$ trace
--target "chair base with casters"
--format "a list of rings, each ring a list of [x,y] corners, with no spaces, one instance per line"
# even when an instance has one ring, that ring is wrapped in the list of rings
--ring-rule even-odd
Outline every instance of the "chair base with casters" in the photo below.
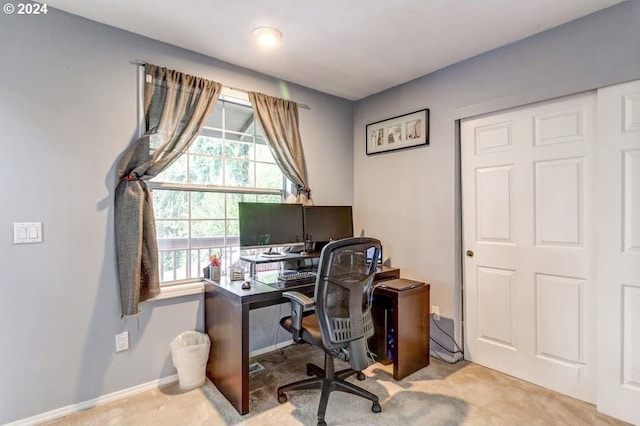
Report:
[[[330,392],[335,391],[346,392],[372,401],[372,412],[379,413],[382,411],[378,396],[345,380],[349,377],[355,375],[358,380],[363,381],[366,377],[361,371],[357,371],[349,368],[335,372],[334,357],[330,354],[325,352],[324,359],[324,369],[310,363],[306,363],[306,372],[308,376],[317,376],[311,378],[278,387],[277,392],[277,398],[279,403],[283,403],[287,402],[288,398],[285,392],[300,390],[318,389],[322,390],[319,407],[317,412],[318,426],[322,426],[326,425],[324,419]]]

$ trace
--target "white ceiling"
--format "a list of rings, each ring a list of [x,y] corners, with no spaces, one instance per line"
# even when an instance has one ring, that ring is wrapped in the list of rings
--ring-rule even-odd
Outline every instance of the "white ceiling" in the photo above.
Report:
[[[308,0],[185,0],[175,1],[135,0],[46,0],[49,6],[190,50],[233,64],[350,100],[357,100],[479,54],[573,20],[622,1],[618,0]],[[281,30],[284,39],[274,48],[266,49],[258,47],[252,37],[252,30],[259,26],[274,26]]]

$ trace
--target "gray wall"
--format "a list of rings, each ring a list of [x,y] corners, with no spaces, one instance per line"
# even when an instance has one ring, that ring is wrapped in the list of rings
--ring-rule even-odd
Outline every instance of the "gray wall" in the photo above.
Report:
[[[0,130],[0,182],[0,340],[0,424],[65,407],[175,374],[168,343],[183,330],[203,329],[202,294],[144,304],[138,318],[121,319],[114,258],[113,203],[114,171],[117,160],[135,135],[137,114],[137,66],[131,62],[139,59],[215,80],[227,85],[280,96],[278,80],[48,8],[47,16],[34,17],[0,14]],[[307,157],[311,189],[317,203],[353,204],[352,102],[289,84],[290,98],[310,106],[312,111],[300,109],[301,132]],[[12,245],[13,222],[43,221],[44,243],[32,245]],[[114,334],[129,330],[131,350],[116,354]],[[263,343],[251,336],[253,346]],[[273,337],[263,344],[273,344]]]
[[[376,236],[383,241],[385,257],[390,257],[393,265],[401,268],[403,277],[431,282],[431,303],[439,306],[448,332],[455,329],[457,340],[461,342],[461,266],[458,143],[456,137],[456,119],[462,118],[640,78],[640,1],[632,0],[560,27],[476,57],[357,102],[354,111],[354,165],[355,187],[354,221],[357,229],[364,229],[366,234]],[[371,156],[365,155],[365,128],[366,124],[429,107],[431,114],[430,146]],[[375,197],[371,196],[371,187],[375,186]]]

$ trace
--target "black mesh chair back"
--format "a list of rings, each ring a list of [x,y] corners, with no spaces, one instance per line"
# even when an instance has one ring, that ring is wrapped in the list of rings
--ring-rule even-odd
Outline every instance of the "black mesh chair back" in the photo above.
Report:
[[[317,275],[315,295],[315,306],[322,337],[324,349],[341,358],[340,352],[347,353],[352,369],[361,371],[369,365],[366,341],[374,332],[370,309],[370,299],[373,281],[376,271],[377,257],[379,253],[379,241],[371,238],[350,238],[331,243],[323,249]],[[377,251],[375,262],[367,262],[367,252],[373,248]]]

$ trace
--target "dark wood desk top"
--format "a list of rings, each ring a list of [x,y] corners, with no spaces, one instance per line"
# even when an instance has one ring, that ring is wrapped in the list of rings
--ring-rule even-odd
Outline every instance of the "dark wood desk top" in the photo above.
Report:
[[[295,290],[305,294],[312,295],[315,288],[315,283],[303,284],[299,286],[289,287],[285,289],[280,289],[260,282],[254,279],[250,279],[251,285],[251,289],[242,289],[241,287],[244,280],[230,281],[228,276],[223,276],[220,281],[211,281],[205,279],[204,286],[204,293],[216,292],[228,299],[232,300],[236,303],[241,304],[258,304],[265,306],[269,304],[277,304],[282,297],[281,294],[285,291]],[[381,280],[399,277],[399,269],[385,266],[378,267],[375,279]]]
[[[205,280],[204,289],[205,294],[214,292],[223,297],[231,300],[237,304],[243,304],[256,305],[252,307],[267,306],[271,304],[277,304],[281,301],[287,301],[281,297],[284,291],[295,290],[308,295],[313,294],[315,283],[310,283],[284,289],[279,289],[253,279],[249,280],[252,286],[248,289],[241,289],[244,280],[236,281],[229,281],[228,277],[224,277],[219,281],[213,281]]]
[[[428,285],[423,282],[400,278],[402,279],[394,279],[388,280],[376,286],[376,291],[386,290],[398,292],[403,291],[409,290],[426,285]]]

